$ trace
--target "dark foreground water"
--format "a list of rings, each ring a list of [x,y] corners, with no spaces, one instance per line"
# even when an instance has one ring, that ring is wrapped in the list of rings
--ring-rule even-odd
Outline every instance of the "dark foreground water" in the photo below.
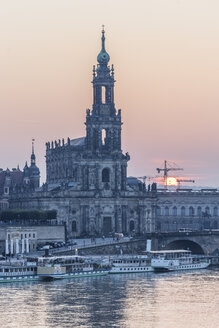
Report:
[[[104,327],[139,328],[143,327],[158,328],[186,328],[215,328],[219,327],[219,270],[204,270],[188,272],[157,274],[150,273],[146,274],[111,275],[103,277],[89,278],[42,283],[19,283],[0,285],[0,328],[15,327],[63,327]]]

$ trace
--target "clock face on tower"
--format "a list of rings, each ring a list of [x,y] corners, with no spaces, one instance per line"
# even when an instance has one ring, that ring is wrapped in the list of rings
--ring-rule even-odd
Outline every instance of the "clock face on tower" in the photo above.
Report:
[[[110,113],[110,106],[106,104],[104,104],[100,106],[100,114],[103,115],[109,115]]]

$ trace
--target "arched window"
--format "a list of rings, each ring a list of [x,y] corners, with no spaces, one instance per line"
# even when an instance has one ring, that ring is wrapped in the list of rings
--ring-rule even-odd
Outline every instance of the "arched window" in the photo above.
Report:
[[[72,232],[77,232],[77,225],[76,221],[72,221]]]
[[[215,219],[212,226],[213,229],[218,229],[218,223]]]
[[[175,205],[173,208],[172,214],[173,212],[173,216],[177,216],[177,207]]]
[[[165,216],[169,216],[169,207],[167,205],[165,208]]]
[[[101,139],[102,145],[103,147],[106,143],[106,131],[107,130],[103,129],[101,131]]]
[[[131,220],[129,226],[130,232],[134,231],[135,229],[135,225],[134,220]]]
[[[178,231],[178,226],[176,221],[174,221],[173,224],[173,231]]]
[[[102,104],[105,104],[106,102],[106,88],[107,87],[103,86],[101,88],[101,96]]]
[[[169,221],[165,221],[164,224],[164,230],[165,232],[169,231]]]
[[[181,216],[185,216],[185,207],[183,205],[181,208]]]
[[[106,182],[104,183],[109,182],[110,182],[110,172],[109,168],[104,168],[102,171],[102,182]]]
[[[218,208],[216,207],[214,207],[213,214],[214,216],[218,216]]]
[[[193,207],[191,205],[189,208],[189,216],[194,216],[195,212]]]
[[[156,227],[157,231],[161,231],[161,223],[158,221],[156,225]]]
[[[157,216],[161,216],[161,209],[158,205],[156,211],[157,212]]]
[[[197,216],[201,217],[202,215],[202,210],[200,206],[197,208]]]
[[[205,209],[205,211],[206,215],[210,215],[210,208],[207,206]]]

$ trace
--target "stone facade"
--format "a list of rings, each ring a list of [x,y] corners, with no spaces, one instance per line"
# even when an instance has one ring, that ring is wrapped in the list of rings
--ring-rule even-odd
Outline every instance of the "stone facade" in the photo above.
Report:
[[[41,225],[35,226],[37,225],[23,226],[9,226],[0,226],[0,254],[4,253],[9,254],[18,254],[22,253],[35,252],[38,245],[42,245],[48,242],[61,242],[59,241],[65,242],[65,229],[64,225]]]
[[[181,228],[186,228],[190,230],[197,231],[201,231],[205,229],[219,229],[219,192],[216,190],[206,190],[204,189],[199,191],[192,191],[166,192],[157,193],[156,212],[156,231],[165,232],[173,231],[177,231]]]
[[[23,171],[18,167],[11,170],[7,169],[7,170],[0,169],[0,211],[5,210],[9,208],[9,199],[12,194],[17,194],[21,192],[29,192],[37,189],[40,185],[40,173],[39,169],[36,165],[36,157],[34,152],[34,148],[33,139],[32,143],[32,147],[31,162],[30,166],[27,165],[27,161],[23,170]]]
[[[107,235],[114,232],[122,232],[126,234],[143,234],[158,231],[176,231],[180,228],[188,228],[200,230],[206,227],[217,228],[218,224],[219,193],[215,191],[201,192],[157,192],[155,183],[147,191],[145,185],[136,178],[127,177],[127,164],[130,159],[129,153],[123,154],[121,146],[121,129],[122,125],[121,110],[116,109],[114,99],[114,66],[108,67],[110,58],[105,49],[105,34],[102,30],[102,45],[101,50],[97,58],[98,65],[93,67],[93,108],[86,111],[86,136],[81,138],[54,141],[46,143],[46,161],[47,181],[40,189],[11,195],[10,202],[10,208],[57,210],[57,217],[59,222],[65,222],[69,238],[84,235]]]
[[[101,38],[102,45],[101,50],[97,58],[98,62],[97,67],[93,66],[93,101],[92,110],[88,109],[86,113],[86,136],[81,138],[54,141],[46,143],[46,161],[47,181],[38,192],[21,193],[11,196],[11,208],[23,208],[57,209],[59,222],[66,222],[68,237],[74,237],[85,234],[94,235],[107,235],[114,232],[121,232],[130,233],[134,231],[138,233],[153,231],[155,210],[154,201],[154,193],[147,193],[142,183],[135,178],[128,181],[127,176],[127,163],[130,158],[128,153],[123,154],[121,147],[121,110],[116,109],[114,101],[114,67],[107,66],[110,58],[105,49],[105,37],[103,29]]]

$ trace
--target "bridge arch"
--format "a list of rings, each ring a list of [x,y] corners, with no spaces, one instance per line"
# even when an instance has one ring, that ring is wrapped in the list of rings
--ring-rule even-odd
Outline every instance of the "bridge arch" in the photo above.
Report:
[[[167,244],[166,245],[164,249],[172,249],[170,250],[179,249],[189,250],[194,254],[204,254],[204,250],[203,249],[199,244],[195,242],[190,240],[186,240],[182,239],[183,240],[176,240],[171,242]]]

